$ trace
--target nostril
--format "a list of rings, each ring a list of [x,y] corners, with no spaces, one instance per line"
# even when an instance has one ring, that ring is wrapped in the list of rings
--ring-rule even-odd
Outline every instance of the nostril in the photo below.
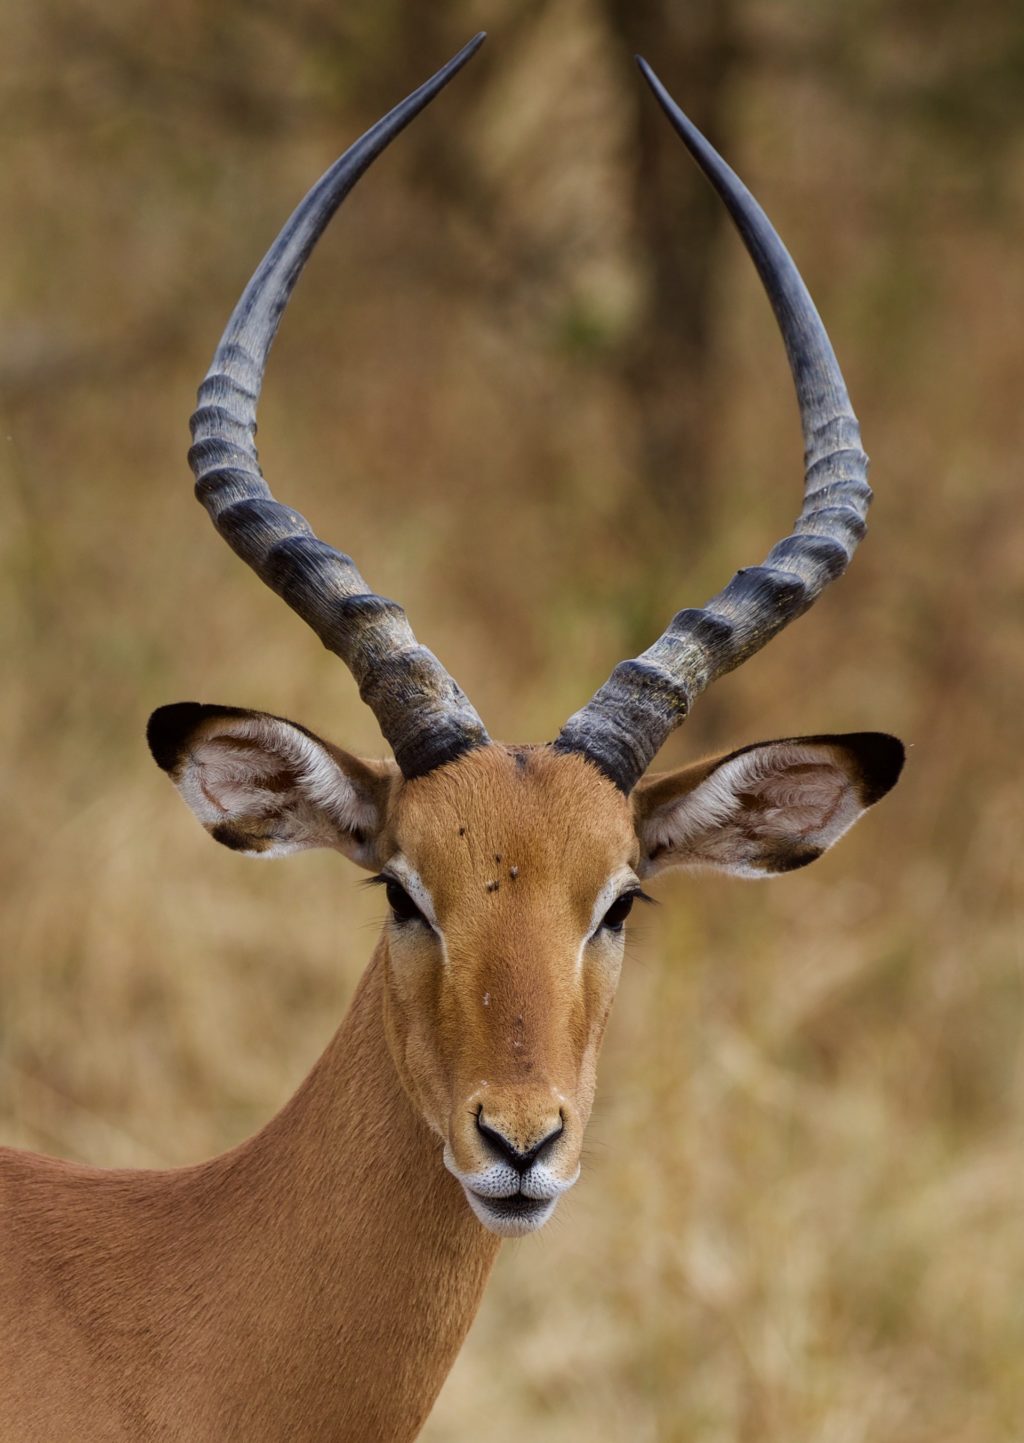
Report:
[[[560,1113],[557,1125],[536,1143],[527,1150],[521,1150],[502,1132],[484,1120],[482,1104],[476,1114],[476,1124],[479,1132],[498,1154],[504,1160],[520,1173],[525,1173],[543,1152],[560,1137],[564,1130],[564,1115]]]
[[[524,1170],[521,1166],[523,1155],[503,1133],[484,1121],[482,1106],[478,1111],[476,1117],[476,1123],[478,1131],[503,1160],[509,1163],[518,1170]]]
[[[558,1124],[544,1137],[540,1141],[533,1150],[533,1157],[538,1156],[561,1136],[565,1129],[564,1116],[560,1111]]]

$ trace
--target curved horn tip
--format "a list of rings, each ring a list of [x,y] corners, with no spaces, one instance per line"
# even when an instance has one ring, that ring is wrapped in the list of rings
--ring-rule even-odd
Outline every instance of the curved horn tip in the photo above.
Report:
[[[709,143],[671,95],[664,84],[646,59],[638,54],[635,58],[638,68],[662,109],[687,146],[693,150],[695,146],[710,149]]]
[[[653,89],[662,88],[661,83],[649,62],[641,54],[637,53],[634,57],[635,63],[646,81]]]
[[[453,63],[460,61],[464,57],[468,60],[479,50],[487,38],[488,32],[485,30],[481,30],[466,43],[453,59]]]

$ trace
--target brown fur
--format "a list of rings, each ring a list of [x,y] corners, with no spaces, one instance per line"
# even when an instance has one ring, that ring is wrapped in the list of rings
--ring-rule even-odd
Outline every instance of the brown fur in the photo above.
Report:
[[[416,868],[432,895],[446,943],[447,961],[440,965],[437,940],[418,927],[392,942],[388,992],[391,1050],[407,1089],[430,1124],[448,1140],[464,1172],[487,1164],[490,1154],[474,1122],[481,1105],[489,1121],[526,1150],[562,1119],[565,1127],[552,1158],[563,1177],[574,1174],[594,1094],[596,1057],[618,979],[621,949],[596,936],[580,966],[581,940],[589,931],[595,899],[611,874],[635,863],[638,849],[627,800],[587,760],[541,748],[523,753],[492,745],[397,790],[382,849],[388,856],[398,849]],[[517,873],[505,888],[492,887],[498,866]]]
[[[168,1172],[105,1172],[5,1150],[0,1155],[0,1275],[0,1438],[5,1443],[166,1440],[221,1443],[226,1439],[401,1443],[419,1432],[475,1313],[499,1243],[471,1215],[457,1182],[440,1166],[438,1142],[411,1107],[388,1060],[383,1027],[383,985],[388,949],[379,945],[343,1026],[295,1098],[260,1134],[230,1153],[194,1168]]]

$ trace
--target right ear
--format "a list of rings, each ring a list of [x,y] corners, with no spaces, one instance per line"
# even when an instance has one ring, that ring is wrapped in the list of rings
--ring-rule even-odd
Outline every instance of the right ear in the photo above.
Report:
[[[388,798],[400,775],[395,762],[359,760],[290,721],[260,712],[186,702],[158,708],[150,718],[146,734],[154,759],[168,775],[206,830],[221,844],[249,855],[276,857],[311,848],[337,849],[364,868],[375,870],[379,864],[378,841],[387,811]]]

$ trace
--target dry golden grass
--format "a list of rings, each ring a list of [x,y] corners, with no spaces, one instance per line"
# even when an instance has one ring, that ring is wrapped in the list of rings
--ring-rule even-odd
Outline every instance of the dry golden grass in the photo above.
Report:
[[[738,157],[801,260],[834,333],[865,428],[878,498],[872,534],[849,577],[803,621],[711,696],[664,761],[772,735],[878,727],[902,734],[913,748],[901,787],[817,867],[765,887],[670,877],[636,935],[606,1047],[584,1178],[547,1232],[505,1248],[484,1308],[424,1436],[433,1443],[598,1440],[650,1443],[1018,1443],[1024,1416],[1024,1094],[1020,764],[1024,503],[1021,496],[1021,192],[1008,183],[995,210],[971,189],[971,166],[915,135],[877,156],[870,119],[858,133],[820,76],[786,85],[769,75],[737,96]],[[371,754],[382,746],[343,669],[226,551],[191,498],[182,442],[194,388],[231,299],[264,240],[339,139],[312,128],[217,149],[180,130],[148,132],[144,100],[122,128],[99,106],[93,125],[36,124],[11,142],[2,175],[4,367],[15,382],[2,421],[3,832],[0,838],[0,1134],[4,1141],[111,1165],[172,1165],[213,1153],[254,1130],[283,1102],[328,1040],[371,948],[380,903],[337,858],[312,854],[264,868],[210,846],[147,758],[141,732],[153,705],[190,696],[275,710]],[[262,418],[264,460],[276,486],[406,608],[500,736],[543,739],[635,644],[633,618],[701,600],[738,564],[758,560],[796,508],[800,451],[781,351],[746,260],[733,245],[722,276],[715,380],[712,534],[676,554],[622,543],[624,515],[648,538],[660,533],[628,464],[631,425],[603,354],[567,350],[546,297],[519,296],[496,314],[457,281],[476,241],[454,224],[429,237],[413,179],[395,156],[358,193],[300,289],[272,363]],[[628,311],[635,262],[615,186],[618,162],[585,127],[580,174],[558,223],[583,233],[595,206],[610,222],[586,254],[591,274]],[[546,191],[505,161],[514,137],[493,158],[522,214],[545,207]],[[44,42],[24,19],[26,55]]]

